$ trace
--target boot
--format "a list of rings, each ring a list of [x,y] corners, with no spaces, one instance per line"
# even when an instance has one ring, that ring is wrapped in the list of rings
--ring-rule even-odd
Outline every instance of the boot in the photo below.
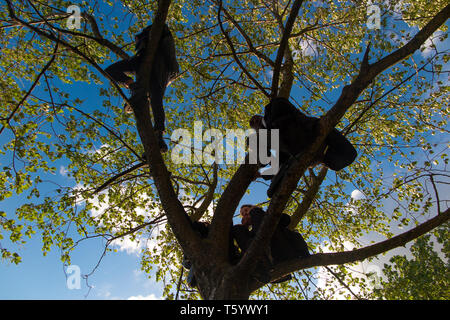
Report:
[[[132,114],[133,112],[133,110],[130,104],[126,103],[125,103],[123,107],[124,112],[127,114]]]

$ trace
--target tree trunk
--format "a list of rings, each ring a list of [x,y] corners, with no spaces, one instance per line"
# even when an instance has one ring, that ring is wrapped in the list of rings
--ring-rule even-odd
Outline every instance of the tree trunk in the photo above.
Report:
[[[249,281],[248,276],[244,276],[237,274],[232,266],[228,266],[228,270],[220,272],[215,272],[210,275],[214,277],[206,279],[200,284],[201,288],[199,288],[203,298],[209,300],[248,300],[251,293],[249,286]],[[213,276],[215,273],[216,277]]]

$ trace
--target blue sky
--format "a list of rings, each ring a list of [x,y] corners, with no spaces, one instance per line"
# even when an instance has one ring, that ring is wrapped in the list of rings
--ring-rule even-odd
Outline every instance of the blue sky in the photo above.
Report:
[[[26,246],[19,252],[24,260],[18,266],[4,263],[0,264],[0,299],[127,299],[141,296],[158,298],[162,296],[162,286],[149,279],[140,271],[139,256],[123,252],[106,255],[97,270],[88,280],[89,285],[93,287],[90,291],[84,280],[81,280],[81,289],[69,289],[61,261],[57,250],[51,250],[46,257],[42,257],[40,240],[36,239],[28,242]],[[72,260],[72,264],[80,266],[81,274],[90,272],[98,261],[103,249],[100,242],[91,241],[87,244],[79,247]]]
[[[19,265],[9,264],[4,262],[0,263],[0,299],[131,299],[147,298],[152,299],[160,299],[162,295],[163,285],[154,281],[155,277],[148,279],[147,275],[140,270],[140,257],[139,250],[126,250],[113,253],[107,253],[94,273],[88,279],[90,290],[85,280],[81,280],[81,289],[69,289],[59,250],[54,248],[44,257],[41,250],[42,244],[39,236],[36,235],[17,251],[22,256],[22,261]],[[78,265],[82,274],[88,274],[93,270],[102,255],[105,243],[101,240],[91,239],[80,244],[74,252],[72,259],[72,265]],[[245,195],[241,203],[257,203],[265,200],[265,191],[267,187],[260,183],[254,183],[250,194]],[[12,200],[10,204],[2,203],[2,210],[13,212],[7,209],[15,207]],[[235,223],[240,220],[236,217]]]
[[[96,270],[88,279],[91,290],[83,279],[80,289],[69,289],[58,250],[52,249],[44,258],[41,249],[41,241],[39,236],[35,236],[22,247],[17,248],[18,253],[22,256],[22,262],[18,265],[9,264],[3,261],[0,264],[0,299],[103,299],[156,298],[160,298],[162,294],[162,284],[156,283],[153,276],[150,280],[140,269],[140,257],[138,251],[126,250],[115,253],[107,253]],[[82,274],[90,273],[96,265],[102,254],[104,247],[104,241],[96,239],[91,239],[80,244],[72,256],[72,264],[80,267]],[[260,182],[252,184],[250,194],[245,195],[240,203],[258,203],[266,200],[265,196],[267,187]],[[98,94],[96,85],[89,88],[85,85],[74,84],[72,87],[74,96],[81,96],[90,103],[97,100]],[[64,169],[67,164],[61,161],[54,164],[57,170],[52,179],[60,182],[61,184],[75,186],[75,182],[64,174]],[[12,213],[22,199],[17,199],[3,201],[1,210]],[[44,189],[40,192],[45,196],[45,192],[51,192],[53,186],[48,186],[48,190]],[[0,137],[0,142],[4,142],[8,137],[5,133]],[[85,111],[88,111],[95,106],[87,104]],[[4,158],[0,157],[0,166],[5,165]],[[348,201],[354,189],[348,189]],[[7,246],[7,242],[2,241],[1,244]],[[235,223],[239,221],[236,217]],[[445,45],[448,46],[448,39]]]
[[[162,286],[147,278],[140,270],[140,258],[136,252],[128,253],[124,251],[106,255],[99,266],[88,280],[91,291],[83,279],[80,290],[68,288],[59,250],[54,248],[44,257],[41,250],[42,244],[39,234],[35,234],[25,245],[18,247],[12,245],[22,258],[20,265],[9,264],[3,260],[0,264],[0,299],[124,299],[141,296],[159,298],[162,294]],[[81,243],[75,251],[72,258],[72,264],[79,266],[82,274],[88,274],[93,270],[102,255],[104,247],[104,241],[96,239],[91,239]],[[56,169],[55,175],[49,175],[49,179],[64,186],[75,186],[75,181],[65,174],[67,163],[62,160],[52,164]],[[20,196],[2,201],[1,210],[5,211],[11,217],[16,207],[30,200],[24,199],[26,192]],[[89,101],[96,98],[98,88],[94,87],[90,91],[86,91],[86,86],[80,86],[78,93]],[[40,191],[43,197],[52,194],[55,188],[53,184],[42,184]],[[0,157],[0,166],[6,165],[9,161],[4,157]],[[4,239],[0,243],[8,249],[8,240]],[[9,137],[4,134],[1,138],[1,143]]]

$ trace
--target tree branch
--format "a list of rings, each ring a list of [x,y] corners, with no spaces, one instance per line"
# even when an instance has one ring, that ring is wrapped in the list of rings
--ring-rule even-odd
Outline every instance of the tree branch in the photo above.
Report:
[[[86,19],[90,24],[95,37],[93,37],[90,35],[82,33],[56,27],[49,22],[38,10],[32,3],[31,0],[28,0],[29,3],[40,17],[44,20],[45,24],[50,28],[59,32],[82,37],[96,41],[99,44],[104,46],[108,48],[117,55],[123,59],[128,59],[129,57],[127,53],[113,43],[106,39],[102,37],[97,24],[94,18],[90,15],[85,12],[81,13],[82,17]]]
[[[110,178],[100,186],[95,189],[93,193],[94,194],[101,192],[101,191],[107,187],[113,182],[120,178],[121,177],[138,169],[148,164],[145,162],[139,162],[139,163],[133,166],[128,169],[117,174]]]
[[[285,56],[285,50],[287,49],[288,43],[293,26],[299,12],[301,6],[304,0],[295,0],[292,6],[291,12],[286,23],[280,44],[275,61],[275,67],[273,71],[272,85],[271,92],[271,98],[278,96],[278,87],[279,77],[281,70],[283,57]]]
[[[225,37],[227,42],[229,46],[232,51],[234,59],[241,69],[246,75],[256,86],[260,91],[268,97],[269,97],[269,94],[265,89],[250,73],[243,65],[237,55],[233,44],[229,36],[225,30],[224,30],[221,18],[221,12],[223,8],[222,4],[222,0],[219,1],[218,17],[219,25],[222,32]]]
[[[206,194],[205,198],[202,202],[200,206],[201,207],[196,208],[191,218],[194,221],[198,221],[203,215],[206,211],[213,200],[214,199],[214,195],[215,189],[217,185],[218,179],[218,166],[215,162],[213,165],[213,179],[209,186],[208,191]]]
[[[287,274],[303,269],[320,266],[339,265],[361,261],[404,245],[409,242],[429,232],[450,219],[450,209],[447,209],[446,211],[408,231],[381,242],[362,248],[349,251],[334,253],[317,253],[305,258],[294,259],[278,264],[272,274],[272,279],[277,279]]]
[[[304,157],[291,167],[286,175],[286,179],[283,181],[282,186],[275,195],[271,203],[272,211],[277,211],[282,210],[287,201],[288,196],[295,187],[297,182],[302,175],[308,165],[320,148],[325,138],[339,121],[365,88],[374,80],[376,76],[387,68],[401,61],[418,49],[434,31],[438,29],[447,19],[450,13],[450,4],[441,11],[412,39],[404,46],[372,65],[368,64],[368,50],[365,52],[361,69],[357,77],[353,80],[351,84],[344,87],[340,96],[335,104],[321,119],[319,123],[320,127],[320,133],[316,140],[304,153]]]
[[[58,31],[64,33],[82,37],[92,40],[105,47],[109,49],[119,57],[123,59],[128,59],[129,55],[123,50],[112,42],[104,38],[99,31],[98,26],[94,18],[90,15],[85,12],[84,11],[81,15],[88,21],[91,27],[94,36],[87,34],[64,29],[58,28],[54,26],[51,27]]]
[[[239,32],[244,38],[246,42],[249,49],[249,52],[253,53],[258,57],[265,61],[267,64],[273,67],[276,64],[271,59],[264,54],[259,51],[254,47],[252,42],[250,38],[247,34],[238,23],[228,12],[225,8],[221,7],[223,11],[227,17],[233,24],[238,30]]]
[[[10,14],[11,19],[26,27],[35,32],[39,35],[44,37],[68,49],[81,57],[90,64],[98,71],[104,76],[111,81],[118,91],[124,100],[128,102],[128,98],[123,92],[120,87],[114,79],[106,72],[93,60],[88,56],[76,48],[65,41],[54,36],[53,34],[45,32],[38,28],[25,21],[20,19],[16,16],[12,5],[10,0],[6,0],[8,8],[9,16]]]
[[[99,125],[106,130],[113,136],[118,140],[131,152],[137,157],[139,158],[140,157],[136,152],[120,135],[116,133],[105,124],[100,121],[94,117],[79,109],[73,106],[64,103],[60,106],[65,106],[73,109],[84,116],[90,119]]]
[[[169,223],[184,252],[194,260],[202,256],[202,249],[199,237],[190,226],[189,218],[183,206],[177,197],[170,179],[170,174],[166,167],[158,146],[157,138],[153,129],[150,113],[147,93],[149,92],[149,81],[154,58],[167,16],[171,0],[160,0],[158,4],[158,9],[155,16],[141,66],[137,73],[137,84],[139,89],[130,101],[135,115],[137,129],[143,145],[147,157],[147,161],[152,169],[152,176],[156,186],[161,202]]]
[[[248,164],[248,155],[246,155],[245,163],[240,165],[227,185],[220,198],[218,201],[210,227],[210,232],[208,236],[217,247],[217,250],[219,250],[225,254],[228,243],[228,234],[231,221],[235,211],[240,201],[251,183],[254,179],[259,167],[257,164]]]
[[[289,99],[294,79],[293,69],[294,67],[294,63],[291,51],[289,47],[285,49],[285,62],[282,68],[281,67],[282,80],[279,91],[277,95],[277,96],[282,97]]]
[[[315,177],[312,184],[307,191],[303,197],[301,204],[297,208],[291,217],[291,221],[288,229],[294,230],[298,224],[303,218],[311,206],[321,185],[325,178],[327,173],[328,169],[327,167],[323,167],[319,173],[317,177]]]
[[[23,103],[24,103],[39,82],[40,79],[45,73],[54,61],[56,57],[56,55],[58,48],[58,43],[56,43],[51,59],[50,59],[38,75],[34,81],[30,88],[27,92],[22,98],[7,118],[0,120],[5,120],[9,125],[9,121],[13,118],[15,114]],[[6,126],[5,124],[0,130],[0,135],[4,130]]]
[[[328,134],[336,125],[350,107],[356,100],[362,92],[375,78],[380,73],[389,67],[404,59],[415,51],[448,19],[450,12],[450,4],[443,9],[416,34],[407,44],[371,66],[368,62],[368,50],[365,52],[360,72],[350,85],[346,85],[343,89],[341,94],[334,106],[319,120],[319,133],[314,142],[302,153],[302,157],[288,169],[285,176],[278,189],[274,194],[267,210],[267,214],[262,223],[250,247],[239,264],[241,268],[245,269],[249,267],[256,258],[269,243],[271,237],[277,225],[283,210],[298,182],[308,166],[312,162],[316,155],[322,148],[323,142]]]

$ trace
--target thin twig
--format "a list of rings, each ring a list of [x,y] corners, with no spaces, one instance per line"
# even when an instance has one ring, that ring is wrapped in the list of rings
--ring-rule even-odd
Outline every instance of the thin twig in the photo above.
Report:
[[[23,103],[25,102],[28,97],[32,92],[36,86],[38,84],[41,77],[47,70],[51,65],[55,59],[58,48],[58,43],[56,43],[51,59],[50,59],[38,75],[33,83],[30,88],[7,118],[1,120],[5,120],[9,125],[9,121],[13,118],[15,114]],[[6,126],[5,124],[0,130],[0,134],[2,133]]]

